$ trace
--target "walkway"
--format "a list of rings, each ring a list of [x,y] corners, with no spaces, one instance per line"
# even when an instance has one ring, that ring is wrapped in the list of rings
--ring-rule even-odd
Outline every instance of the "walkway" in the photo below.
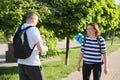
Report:
[[[106,76],[102,71],[102,75],[101,80],[120,80],[120,60],[119,62],[120,58],[120,47],[119,49],[108,56],[108,61],[109,59],[108,63],[109,61],[109,67],[108,65],[109,69],[109,72]],[[74,72],[69,75],[68,76],[68,77],[61,79],[64,80],[82,80],[82,73],[80,72],[74,71],[76,72]],[[92,78],[92,74],[91,76],[91,79],[89,80],[94,80]]]

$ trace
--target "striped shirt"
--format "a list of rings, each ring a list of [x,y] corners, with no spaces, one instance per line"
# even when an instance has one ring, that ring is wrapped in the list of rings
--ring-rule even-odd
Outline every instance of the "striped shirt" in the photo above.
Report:
[[[101,63],[102,61],[102,57],[101,56],[102,54],[106,54],[106,46],[105,41],[103,37],[99,37],[100,41],[100,44],[99,43],[97,39],[98,38],[91,38],[88,36],[86,36],[86,40],[84,45],[84,41],[82,42],[81,51],[83,54],[83,60],[86,64],[90,64]],[[101,49],[100,51],[100,46],[101,44]]]

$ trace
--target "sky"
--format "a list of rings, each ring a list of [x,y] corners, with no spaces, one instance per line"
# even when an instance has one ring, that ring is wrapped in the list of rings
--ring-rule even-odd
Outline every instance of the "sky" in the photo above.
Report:
[[[115,0],[116,4],[119,4],[120,6],[120,0]]]

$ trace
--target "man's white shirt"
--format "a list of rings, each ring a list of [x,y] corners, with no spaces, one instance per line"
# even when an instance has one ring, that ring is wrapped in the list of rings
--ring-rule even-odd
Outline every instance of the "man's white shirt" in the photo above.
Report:
[[[40,66],[41,64],[39,56],[39,52],[37,48],[37,45],[32,52],[31,56],[25,59],[18,59],[18,64],[21,64],[33,66]],[[35,44],[40,41],[42,41],[41,36],[40,38],[40,33],[38,29],[39,28],[33,27],[31,28],[30,28],[26,31],[27,35],[30,48],[32,49]],[[26,27],[30,26],[30,24],[26,24],[26,23],[22,25],[22,29],[26,28]]]

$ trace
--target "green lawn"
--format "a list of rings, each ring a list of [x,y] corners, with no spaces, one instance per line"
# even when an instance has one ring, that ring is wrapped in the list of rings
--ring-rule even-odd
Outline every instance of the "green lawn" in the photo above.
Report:
[[[73,48],[75,49],[70,49],[69,58],[69,64],[68,66],[64,65],[65,61],[64,62],[65,58],[65,54],[63,54],[60,56],[61,58],[60,60],[46,63],[43,63],[42,65],[46,80],[59,80],[64,77],[65,77],[70,73],[76,70],[78,58],[80,50],[80,48]],[[18,80],[18,72],[17,67],[0,67],[0,80]],[[120,47],[120,46],[116,45],[112,45],[114,46],[108,46],[107,48],[107,52],[110,53],[112,51],[114,51]]]
[[[120,44],[120,39],[116,37],[115,37],[113,41],[113,44]],[[111,45],[111,39],[110,39],[105,42],[109,45]]]

